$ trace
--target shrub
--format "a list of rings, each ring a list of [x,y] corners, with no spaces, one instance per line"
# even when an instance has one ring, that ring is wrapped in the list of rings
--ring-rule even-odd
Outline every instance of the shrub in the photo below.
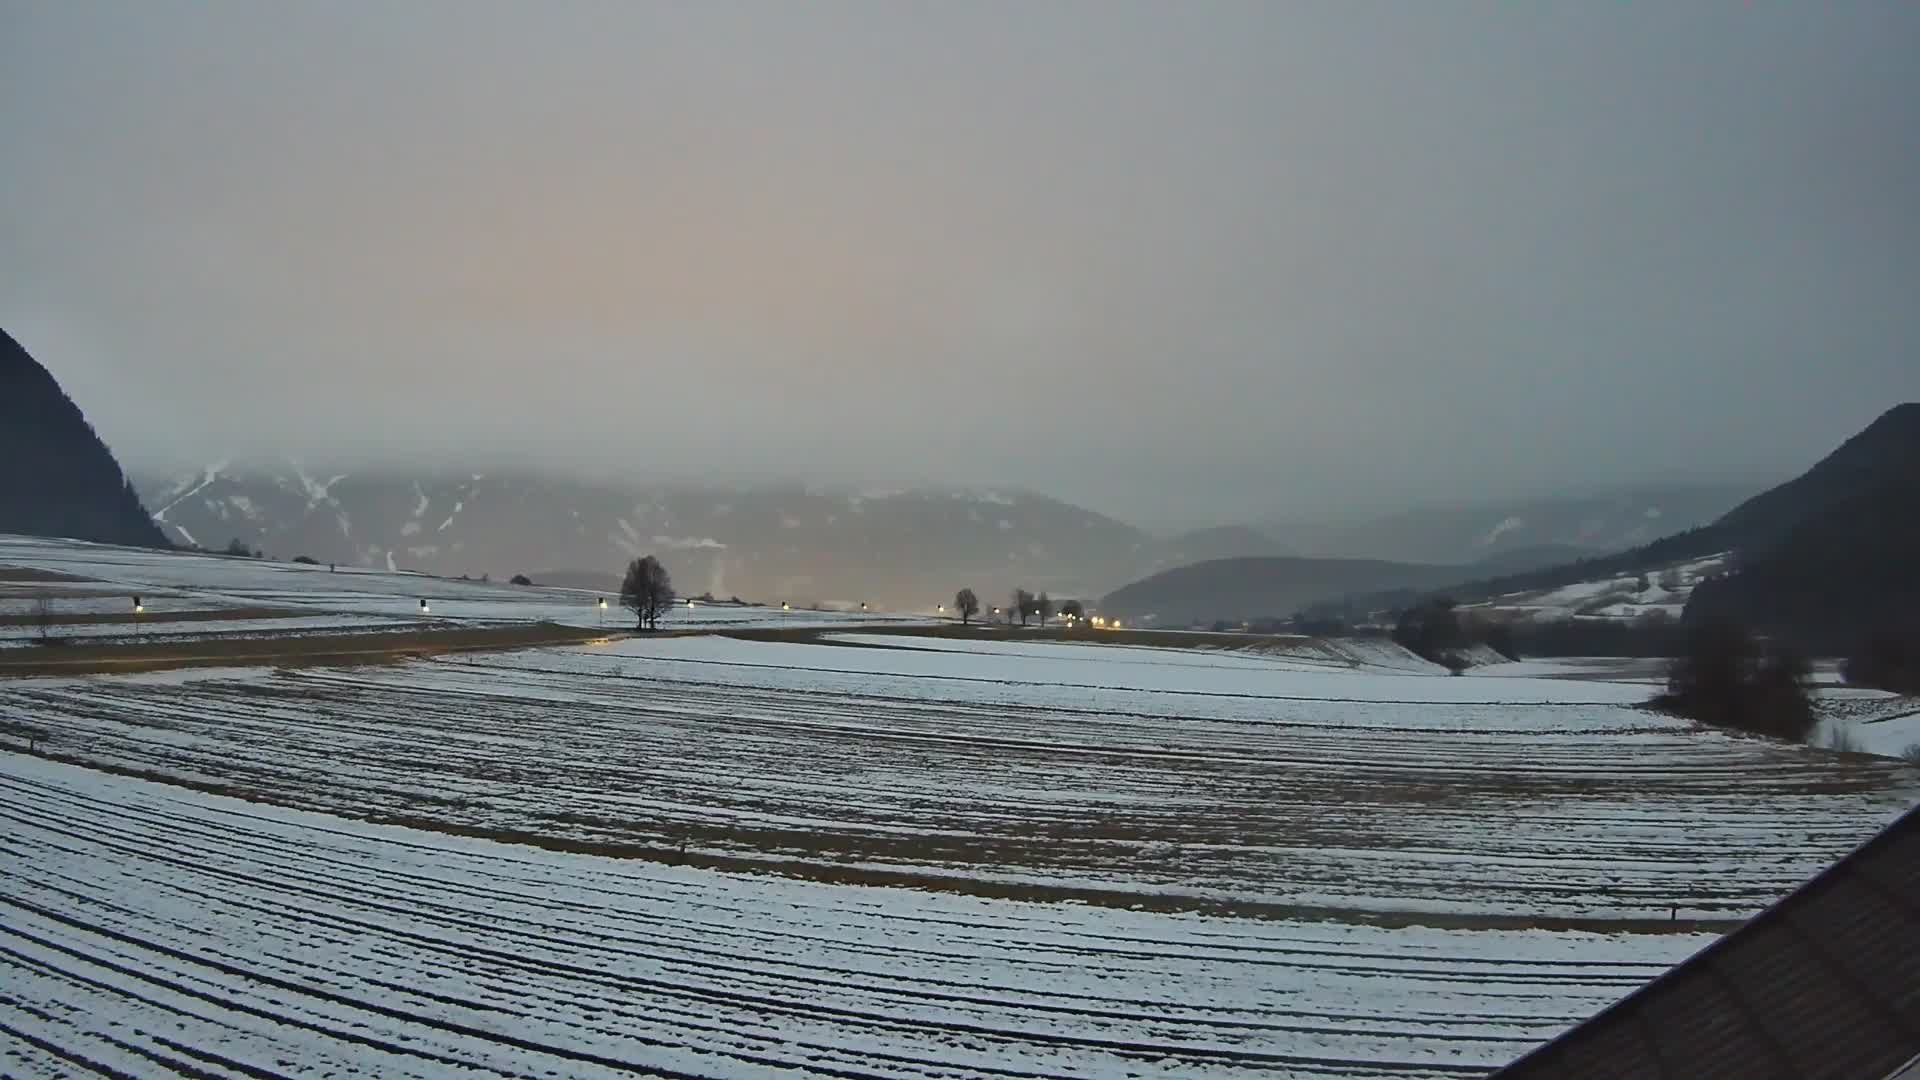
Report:
[[[1484,626],[1479,633],[1480,639],[1491,649],[1509,661],[1518,661],[1522,656],[1512,627],[1506,623],[1491,623]]]
[[[1683,652],[1669,665],[1667,693],[1654,701],[1655,706],[1713,725],[1800,742],[1806,741],[1816,722],[1807,690],[1811,667],[1803,656],[1784,647],[1765,648],[1741,626],[1725,620],[1707,620],[1688,627]]]
[[[1851,684],[1873,687],[1904,694],[1920,694],[1920,639],[1912,635],[1904,635],[1890,628],[1884,628],[1870,635],[1862,644],[1843,660],[1840,674]]]
[[[303,554],[293,557],[292,562],[296,564],[311,565],[318,565],[318,560],[312,557]]]
[[[1920,743],[1915,743],[1909,745],[1903,749],[1900,755],[1902,759],[1911,764],[1920,766]]]
[[[510,579],[510,584],[517,586],[530,586],[534,584],[532,580],[525,574],[515,574]]]
[[[1448,655],[1468,644],[1465,633],[1451,599],[1437,598],[1402,612],[1396,623],[1392,636],[1393,640],[1417,655],[1432,662],[1445,664]]]

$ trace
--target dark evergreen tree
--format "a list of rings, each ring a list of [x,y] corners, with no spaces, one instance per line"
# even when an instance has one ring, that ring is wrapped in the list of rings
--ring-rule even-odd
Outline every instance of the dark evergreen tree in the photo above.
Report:
[[[0,532],[79,539],[134,546],[165,548],[171,546],[148,514],[115,459],[56,380],[10,336],[0,330]]]

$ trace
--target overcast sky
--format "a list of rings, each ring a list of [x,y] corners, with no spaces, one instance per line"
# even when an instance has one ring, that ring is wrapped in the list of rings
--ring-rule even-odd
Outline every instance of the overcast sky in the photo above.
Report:
[[[54,371],[129,465],[288,453],[325,461],[533,461],[694,477],[1022,484],[1150,524],[1593,488],[1659,476],[1769,476],[1803,467],[1920,383],[1920,4],[1046,3],[102,3],[0,0],[0,322]]]

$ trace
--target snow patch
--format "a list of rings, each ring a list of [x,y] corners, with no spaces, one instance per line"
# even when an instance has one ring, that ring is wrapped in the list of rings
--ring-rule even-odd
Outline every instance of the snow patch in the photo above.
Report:
[[[215,481],[227,466],[228,462],[224,460],[217,463],[206,466],[198,484],[186,490],[153,515],[156,521],[165,521],[167,512],[184,500],[197,494]]]
[[[710,537],[692,538],[673,537],[655,534],[651,539],[654,546],[674,550],[713,549],[724,550],[728,545]]]

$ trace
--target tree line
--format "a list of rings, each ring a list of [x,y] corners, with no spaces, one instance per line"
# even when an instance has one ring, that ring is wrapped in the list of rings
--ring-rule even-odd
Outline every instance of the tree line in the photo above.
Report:
[[[1085,619],[1084,603],[1076,599],[1069,599],[1056,606],[1049,594],[1044,591],[1036,595],[1023,587],[1012,589],[1004,614],[1010,626],[1016,618],[1024,628],[1032,618],[1044,627],[1048,619],[1056,614],[1069,619]],[[982,611],[978,596],[971,587],[959,589],[954,598],[954,609],[960,616],[964,626]],[[1001,613],[1002,609],[995,608],[995,614]]]

